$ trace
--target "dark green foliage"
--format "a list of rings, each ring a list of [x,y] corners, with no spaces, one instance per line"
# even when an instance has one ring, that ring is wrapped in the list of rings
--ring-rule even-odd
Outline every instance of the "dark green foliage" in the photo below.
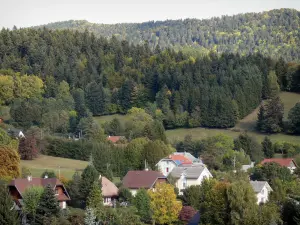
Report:
[[[234,149],[238,151],[242,150],[248,155],[249,155],[252,161],[258,162],[262,160],[264,155],[261,148],[260,144],[252,137],[251,137],[246,133],[242,133],[244,134],[240,134],[238,138],[234,140]]]
[[[128,202],[132,203],[133,199],[133,197],[131,191],[129,189],[122,187],[120,188],[119,189],[119,201],[122,202]]]
[[[151,221],[151,217],[150,202],[151,201],[149,196],[146,190],[144,189],[139,189],[136,194],[133,201],[133,205],[137,208],[138,211],[138,215],[141,217],[142,221],[148,222]]]
[[[138,44],[146,41],[150,44],[150,48],[159,53],[161,48],[174,47],[183,49],[188,53],[198,54],[213,49],[219,53],[226,52],[236,52],[243,56],[253,52],[257,52],[274,57],[282,56],[285,59],[291,61],[299,58],[299,38],[296,31],[299,21],[299,11],[292,9],[278,9],[259,13],[254,13],[240,14],[232,16],[223,16],[220,18],[202,19],[204,20],[192,19],[178,20],[156,21],[151,21],[143,23],[132,23],[111,25],[97,24],[90,23],[84,20],[76,21],[72,20],[68,21],[47,24],[46,27],[59,30],[67,28],[73,30],[77,30],[81,32],[86,32],[86,28],[98,36],[103,36],[111,38],[112,35],[118,35],[119,39],[124,38],[131,43]],[[126,50],[120,51],[119,47],[115,47],[117,61],[114,64],[117,69],[124,63],[122,54],[126,54]]]
[[[274,154],[274,151],[272,143],[270,139],[266,136],[261,144],[262,146],[262,151],[263,151],[266,158],[272,158]]]
[[[45,188],[45,189],[42,195],[41,196],[37,209],[36,214],[37,212],[36,219],[37,224],[44,224],[45,219],[46,220],[48,220],[52,217],[58,217],[60,210],[57,199],[54,192],[53,188],[49,183]]]
[[[88,165],[84,170],[81,175],[80,189],[80,194],[82,198],[83,201],[86,201],[92,188],[92,186],[94,183],[94,182],[99,180],[99,174],[97,170],[92,165]]]
[[[259,111],[257,125],[257,129],[262,132],[271,133],[277,133],[282,131],[283,127],[283,113],[284,108],[283,104],[278,96],[269,100],[266,104],[261,106]]]
[[[185,204],[193,207],[194,209],[199,210],[200,208],[200,203],[202,203],[198,200],[201,199],[201,190],[200,185],[192,185],[184,190],[183,193],[182,199]]]
[[[19,225],[20,223],[19,215],[15,209],[12,209],[14,203],[9,193],[6,185],[0,183],[0,224],[3,225]]]
[[[300,103],[299,101],[290,111],[288,117],[288,131],[291,133],[296,134],[300,134]]]
[[[68,202],[69,205],[75,208],[83,207],[80,200],[82,199],[80,190],[81,178],[81,177],[77,171],[73,176],[72,178],[73,179],[68,182],[66,187],[71,199],[72,200]]]
[[[259,167],[260,166],[255,167],[255,168],[251,177],[252,180],[256,180],[267,181],[271,184],[272,184],[272,181],[277,178],[284,181],[290,181],[294,178],[293,177],[289,169],[285,167],[281,167],[279,164],[275,163],[265,163],[263,166]]]
[[[48,137],[47,140],[47,145],[45,151],[46,154],[51,156],[68,158],[81,160],[85,160],[85,161],[89,160],[89,157],[91,153],[92,145],[90,142],[83,140],[79,140],[77,141],[60,138],[52,137]]]
[[[45,178],[47,176],[49,178],[56,178],[56,175],[54,171],[52,170],[46,170],[42,173],[41,178]]]
[[[27,128],[33,125],[41,125],[53,132],[65,133],[68,131],[75,132],[75,126],[80,120],[88,115],[86,107],[95,115],[102,115],[114,113],[125,113],[132,107],[144,108],[155,101],[158,108],[154,112],[153,116],[161,110],[162,114],[158,119],[162,121],[165,128],[190,127],[202,126],[224,128],[233,127],[238,119],[243,117],[253,110],[261,101],[261,97],[268,94],[263,94],[263,89],[271,89],[277,86],[274,71],[285,71],[279,68],[275,69],[276,62],[259,54],[240,57],[239,55],[207,53],[197,58],[184,55],[181,51],[177,52],[171,49],[166,49],[152,52],[147,44],[143,45],[131,45],[126,41],[119,41],[115,36],[109,40],[102,37],[97,38],[89,32],[76,33],[69,30],[59,31],[25,29],[11,31],[3,29],[0,33],[0,53],[1,69],[12,69],[17,72],[35,74],[41,77],[45,83],[45,99],[33,99],[26,100],[14,99],[11,109],[11,117],[16,125]],[[211,33],[203,34],[193,41],[209,44],[213,42],[215,38],[207,42],[202,39]],[[297,86],[297,79],[293,79],[289,85]],[[275,81],[271,88],[267,87],[269,80]],[[292,74],[297,73],[297,66],[295,70],[287,71]],[[157,128],[158,134],[161,130],[160,124]],[[281,61],[282,67],[287,65]],[[53,73],[53,77],[48,76]]]
[[[284,224],[289,225],[299,225],[300,221],[300,206],[298,202],[292,199],[291,199],[287,201],[286,201],[283,206],[282,215],[282,219],[284,223]]]

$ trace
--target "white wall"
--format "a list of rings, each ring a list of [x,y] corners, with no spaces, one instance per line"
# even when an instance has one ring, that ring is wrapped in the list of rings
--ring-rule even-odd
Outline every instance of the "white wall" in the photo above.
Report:
[[[187,178],[186,181],[186,187],[184,187],[183,180],[184,182],[184,177],[180,177],[176,182],[175,184],[178,189],[179,189],[179,193],[180,195],[184,193],[181,191],[193,185],[201,185],[204,179],[208,179],[212,177],[211,173],[209,172],[207,168],[206,167],[197,179],[191,179]]]
[[[129,189],[133,197],[135,196],[138,190],[139,189]]]
[[[168,176],[171,171],[177,166],[173,161],[169,160],[162,160],[157,164],[159,171],[160,169],[160,171],[164,176]],[[167,169],[168,167],[168,171],[167,173]]]
[[[268,201],[269,197],[269,192],[267,188],[266,187],[265,185],[261,192],[257,193],[256,192],[257,200],[257,204],[264,203],[266,203]]]

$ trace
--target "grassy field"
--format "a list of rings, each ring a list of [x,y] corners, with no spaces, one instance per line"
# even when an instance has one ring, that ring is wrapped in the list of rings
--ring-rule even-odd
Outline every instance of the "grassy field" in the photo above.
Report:
[[[213,136],[221,133],[230,136],[234,138],[238,136],[242,131],[247,131],[249,135],[254,136],[259,141],[263,140],[266,135],[258,133],[255,130],[257,115],[259,108],[258,106],[253,112],[238,122],[234,128],[228,129],[217,129],[201,128],[183,129],[185,128],[179,129],[169,130],[165,131],[170,142],[181,140],[188,134],[192,135],[193,139],[201,139]],[[288,114],[289,110],[298,102],[300,101],[300,94],[285,92],[280,93],[280,97],[284,104],[284,118],[286,121]],[[275,142],[278,141],[285,141],[300,144],[300,136],[295,136],[283,134],[274,134],[269,136],[271,140]],[[125,116],[116,114],[117,115],[112,115],[96,117],[95,118],[101,125],[107,121],[111,121],[114,117],[124,121]]]
[[[258,110],[260,110],[258,106],[252,113],[248,115],[237,123],[236,127],[229,129],[215,129],[203,128],[181,129],[169,130],[165,132],[170,142],[181,140],[188,134],[192,135],[192,139],[201,139],[219,134],[224,134],[230,136],[234,138],[238,136],[242,132],[246,131],[251,136],[255,137],[258,141],[262,141],[266,134],[262,134],[255,131]],[[284,118],[286,121],[288,114],[289,110],[298,102],[300,101],[300,94],[285,92],[280,93],[280,97],[284,104]],[[285,141],[297,144],[300,144],[300,136],[295,136],[283,134],[273,134],[269,135],[270,139],[275,142],[278,141]]]
[[[71,179],[75,171],[78,170],[80,171],[84,169],[88,164],[88,162],[84,161],[68,159],[64,158],[54,157],[50,156],[40,155],[37,159],[31,160],[21,160],[21,166],[25,166],[29,168],[31,172],[33,177],[40,177],[42,173],[46,170],[53,170],[57,175],[59,172],[59,166],[60,168],[60,174],[69,179]]]

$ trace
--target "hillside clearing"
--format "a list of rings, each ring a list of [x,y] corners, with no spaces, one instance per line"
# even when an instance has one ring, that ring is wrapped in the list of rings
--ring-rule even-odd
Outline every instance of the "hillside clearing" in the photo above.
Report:
[[[89,163],[85,161],[75,160],[64,158],[48,156],[44,155],[40,155],[37,159],[31,160],[21,160],[21,166],[24,166],[29,168],[32,174],[32,176],[36,177],[40,177],[42,173],[46,170],[53,170],[57,175],[59,172],[59,168],[60,170],[60,174],[67,178],[67,179],[71,179],[75,171],[82,171],[88,164]]]

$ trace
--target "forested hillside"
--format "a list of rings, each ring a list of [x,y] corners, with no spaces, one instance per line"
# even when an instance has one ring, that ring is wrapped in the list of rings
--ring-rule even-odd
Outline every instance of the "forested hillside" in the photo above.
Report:
[[[170,49],[162,50],[157,48],[153,53],[146,44],[133,46],[126,41],[119,41],[115,38],[108,40],[102,37],[98,38],[88,32],[56,31],[45,29],[21,29],[11,31],[3,29],[0,33],[0,65],[2,70],[0,78],[0,100],[2,104],[11,106],[11,115],[15,122],[22,126],[40,125],[43,121],[50,123],[51,109],[64,110],[54,117],[52,121],[60,121],[55,117],[62,118],[77,117],[77,122],[87,115],[86,107],[94,115],[125,113],[132,107],[144,108],[152,116],[161,120],[167,128],[204,126],[225,128],[234,126],[237,120],[243,117],[260,104],[261,99],[271,97],[273,91],[278,89],[277,79],[282,88],[299,92],[299,65],[295,64],[287,65],[283,60],[275,61],[260,55],[241,56],[233,54],[218,55],[213,53],[200,58],[189,57]],[[33,74],[36,76],[28,76],[23,74]],[[73,109],[75,113],[70,114]]]
[[[212,50],[219,53],[238,53],[241,55],[245,55],[258,52],[266,56],[270,56],[274,58],[281,56],[288,61],[298,60],[300,57],[300,38],[299,34],[300,18],[300,12],[292,9],[281,9],[258,13],[254,13],[240,14],[232,16],[223,16],[220,18],[214,18],[202,20],[194,19],[158,21],[153,21],[142,23],[128,23],[111,25],[90,23],[87,21],[67,21],[48,24],[45,26],[51,29],[66,29],[77,30],[83,33],[86,29],[92,32],[97,36],[112,37],[113,34],[120,39],[129,41],[130,43],[141,44],[145,41],[149,42],[150,48],[154,50],[157,45],[163,48],[169,47],[173,47],[198,54],[205,54]]]

